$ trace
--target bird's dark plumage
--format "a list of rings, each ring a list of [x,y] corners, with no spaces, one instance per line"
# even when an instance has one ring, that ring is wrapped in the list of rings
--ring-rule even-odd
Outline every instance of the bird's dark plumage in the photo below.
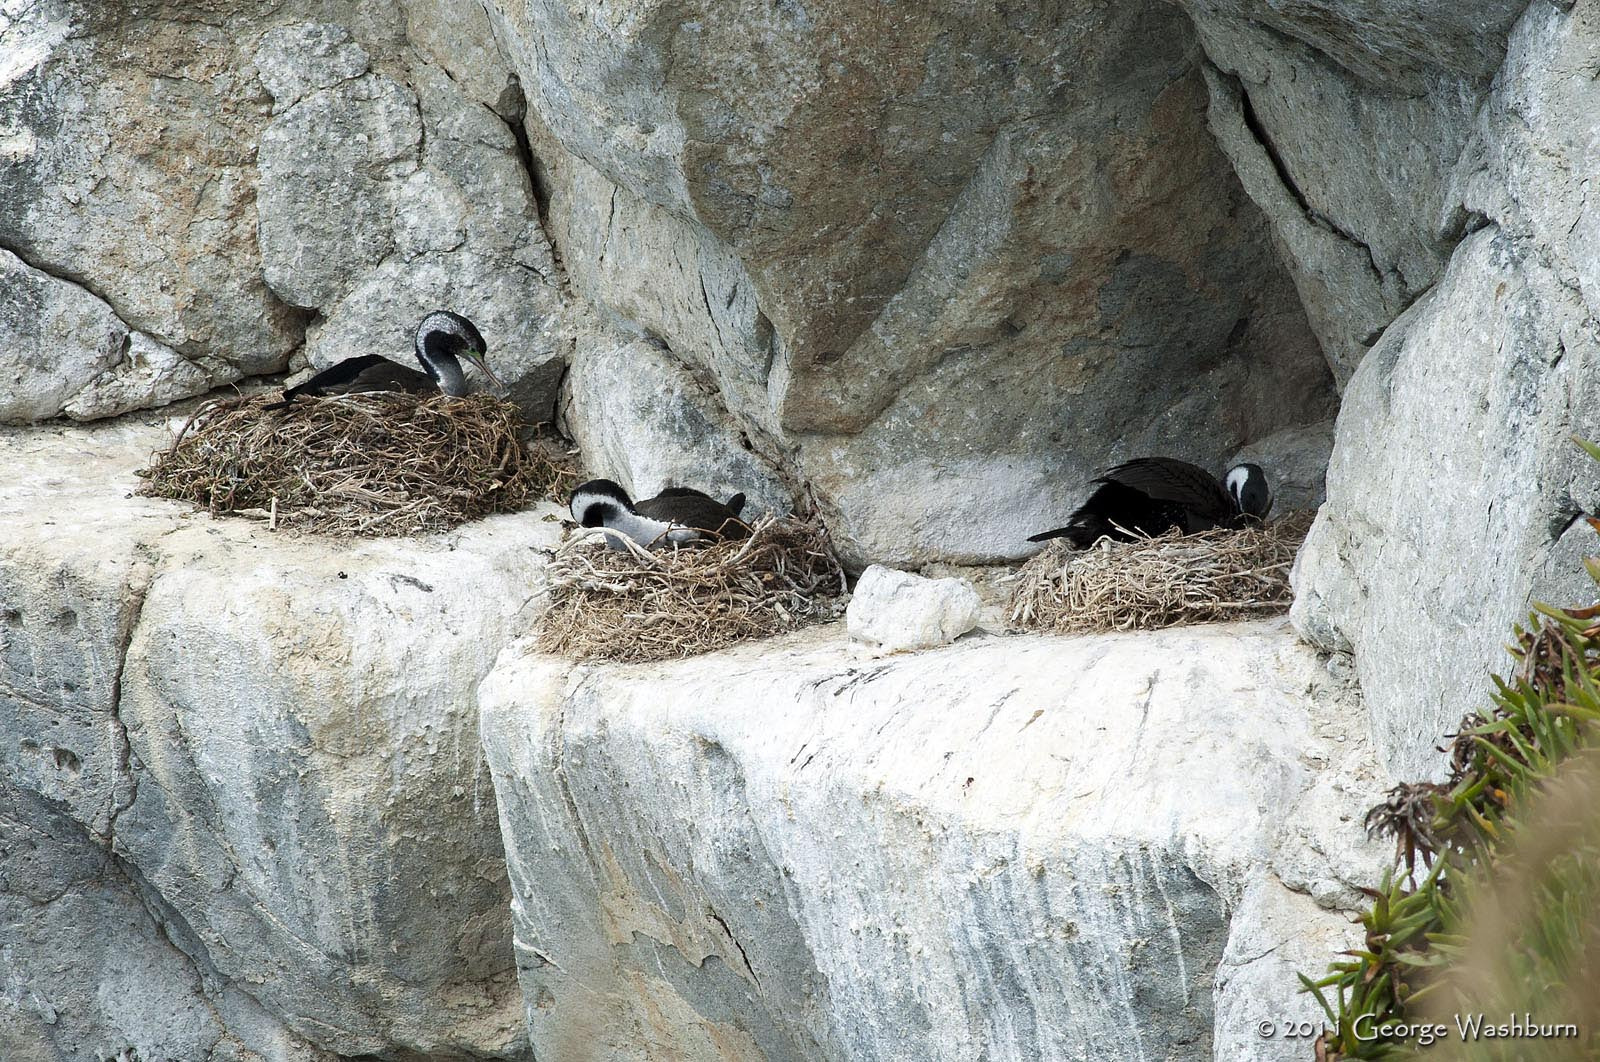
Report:
[[[295,386],[284,390],[282,400],[266,408],[283,408],[302,395],[329,395],[378,391],[439,392],[458,397],[469,393],[460,358],[482,370],[497,386],[503,386],[484,360],[488,346],[476,326],[464,316],[440,309],[423,317],[414,334],[414,352],[422,371],[398,363],[380,354],[362,355],[336,363]]]
[[[1077,549],[1087,548],[1102,537],[1124,540],[1157,535],[1176,529],[1186,534],[1222,527],[1236,527],[1264,517],[1270,510],[1271,498],[1262,469],[1252,464],[1235,465],[1222,482],[1200,467],[1174,458],[1156,457],[1132,460],[1108,470],[1092,481],[1097,487],[1090,496],[1070,517],[1066,526],[1029,537],[1034,543],[1064,536]]]

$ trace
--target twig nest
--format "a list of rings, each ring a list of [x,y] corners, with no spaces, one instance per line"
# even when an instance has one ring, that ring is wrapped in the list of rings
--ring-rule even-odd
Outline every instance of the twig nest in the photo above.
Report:
[[[961,578],[927,578],[873,564],[860,577],[846,612],[849,637],[878,656],[945,645],[977,627],[981,604],[979,596],[970,582]]]
[[[710,652],[747,640],[775,635],[811,623],[833,619],[846,584],[825,529],[817,520],[765,517],[754,524],[747,539],[651,552],[630,543],[626,549],[606,549],[603,531],[577,534],[555,553],[551,566],[550,605],[543,618],[537,642],[541,650],[573,658],[644,662],[679,658]]]
[[[243,396],[205,404],[182,426],[170,448],[156,454],[142,492],[203,505],[213,515],[232,514],[269,520],[271,526],[342,535],[390,536],[444,530],[488,514],[518,510],[556,490],[571,474],[561,453],[542,443],[523,445],[524,426],[514,405],[484,394],[458,398],[389,391],[303,399],[284,409],[268,409],[278,394]]]
[[[1009,621],[1017,628],[1067,633],[1147,629],[1268,615],[1287,611],[1293,599],[1288,576],[1315,514],[1307,510],[1270,523],[1237,530],[1217,530],[1188,535],[1175,533],[1123,543],[1104,538],[1088,550],[1074,551],[1062,541],[1054,542],[1021,568],[1012,601]]]

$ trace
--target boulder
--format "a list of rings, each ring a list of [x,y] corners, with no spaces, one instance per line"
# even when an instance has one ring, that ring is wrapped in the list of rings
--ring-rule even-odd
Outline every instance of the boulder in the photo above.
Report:
[[[135,882],[99,841],[52,801],[9,781],[0,781],[0,990],[0,1054],[9,1062],[76,1062],[83,1059],[153,1059],[200,1062],[324,1062],[330,1058],[287,1030],[243,989],[220,981],[203,959],[173,943],[184,938],[183,920]]]
[[[961,578],[928,578],[875,565],[862,572],[845,613],[850,638],[881,655],[935,647],[948,644],[978,626],[981,601],[971,582]]]
[[[512,882],[518,965],[536,1055],[614,1059],[1198,1059],[1241,1039],[1216,1021],[1306,1014],[1292,977],[1270,985],[1260,958],[1281,946],[1316,970],[1359,932],[1338,909],[1378,876],[1389,846],[1365,839],[1360,815],[1382,785],[1348,691],[1280,621],[1124,635],[985,639],[866,664],[853,662],[836,626],[697,659],[650,666],[578,665],[509,648],[481,687],[482,739],[497,793]]]
[[[1259,0],[1180,0],[1193,18],[1206,58],[1210,126],[1252,200],[1264,213],[1336,379],[1342,387],[1385,327],[1438,279],[1466,221],[1451,199],[1451,177],[1504,46],[1510,21],[1523,4],[1517,0],[1442,5],[1428,0],[1392,5],[1316,0],[1290,6]]]
[[[302,338],[303,315],[277,299],[264,282],[256,240],[255,148],[266,109],[249,57],[258,24],[248,13],[233,23],[198,21],[176,4],[135,12],[121,8],[48,0],[0,18],[0,111],[0,245],[35,269],[76,285],[108,306],[125,328],[181,355],[183,363],[128,394],[79,401],[77,416],[100,417],[171,400],[174,388],[190,395],[249,374],[279,370]],[[94,347],[104,327],[87,323],[68,344]],[[23,389],[48,394],[56,381],[23,378]]]
[[[261,251],[268,281],[283,300],[318,312],[322,318],[306,334],[306,357],[319,368],[355,355],[377,352],[410,363],[414,325],[432,309],[451,309],[470,317],[488,340],[490,364],[511,388],[511,396],[535,422],[551,420],[566,351],[558,336],[556,270],[517,137],[498,113],[467,95],[445,71],[421,64],[404,71],[405,82],[366,69],[354,47],[343,27],[301,23],[265,34],[255,61],[275,99],[276,115],[263,134],[259,165],[262,204]]]
[[[226,366],[188,359],[146,335],[129,329],[108,305],[81,286],[34,269],[12,254],[0,249],[0,377],[10,382],[0,396],[0,424],[43,420],[62,414],[83,420],[183,397],[210,386],[213,380],[227,374]]]

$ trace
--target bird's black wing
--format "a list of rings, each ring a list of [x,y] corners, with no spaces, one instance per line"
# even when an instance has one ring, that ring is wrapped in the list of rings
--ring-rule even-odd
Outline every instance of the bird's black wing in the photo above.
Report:
[[[307,380],[284,391],[283,404],[290,403],[298,396],[337,393],[355,390],[422,390],[434,385],[426,374],[399,364],[382,355],[370,354],[341,361],[317,373]]]
[[[706,493],[693,488],[683,487],[668,487],[661,491],[655,498],[680,498],[693,497],[715,502],[715,499]]]
[[[726,505],[699,491],[688,488],[668,488],[653,498],[637,502],[634,509],[642,516],[681,526],[709,532],[725,538],[742,538],[748,536],[748,529]]]
[[[1182,506],[1197,516],[1220,523],[1233,514],[1232,501],[1222,484],[1212,475],[1198,466],[1174,458],[1154,457],[1133,460],[1110,469],[1098,476],[1096,482],[1117,484],[1134,489],[1157,501],[1170,502]]]
[[[715,498],[703,492],[693,488],[681,487],[670,487],[661,491],[657,497],[690,497],[706,499],[715,502]],[[741,513],[747,499],[744,493],[740,492],[733,495],[723,504],[732,515],[737,516]]]

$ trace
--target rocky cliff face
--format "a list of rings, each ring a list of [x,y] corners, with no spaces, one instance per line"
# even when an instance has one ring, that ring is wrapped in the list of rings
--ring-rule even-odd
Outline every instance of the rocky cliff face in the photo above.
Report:
[[[294,0],[273,4],[0,2],[0,424],[0,928],[0,1053],[7,1058],[279,1059],[515,1057],[528,1046],[557,1058],[813,1058],[1063,1057],[1094,1041],[1115,1057],[1296,1058],[1248,1035],[1259,999],[1287,1007],[1285,962],[1326,953],[1371,855],[1349,835],[1383,776],[1433,770],[1432,746],[1478,699],[1509,625],[1535,597],[1577,601],[1598,479],[1566,435],[1600,436],[1600,223],[1594,205],[1600,0],[1199,0],[889,8],[856,0],[586,4],[549,0]],[[686,480],[775,510],[814,500],[853,566],[1002,560],[1070,506],[1090,469],[1143,451],[1258,460],[1279,476],[1282,502],[1326,500],[1298,566],[1294,628],[1325,662],[1276,625],[1143,639],[980,641],[864,669],[843,656],[839,632],[662,669],[569,668],[516,647],[541,606],[543,514],[497,519],[440,539],[355,547],[283,540],[124,495],[162,428],[153,410],[224,384],[375,351],[405,356],[414,319],[437,304],[471,315],[525,410],[558,417],[595,471],[643,493]],[[1206,717],[1170,702],[1181,674]]]
[[[668,354],[639,376],[692,374],[723,430],[668,440],[695,461],[714,464],[729,434],[766,470],[773,504],[807,491],[824,507],[852,562],[996,559],[1024,549],[1020,526],[1049,520],[1095,466],[1152,446],[1219,463],[1243,444],[1332,415],[1332,380],[1260,213],[1206,127],[1207,91],[1184,15],[1163,3],[1059,5],[1029,16],[976,18],[963,6],[884,16],[873,5],[841,3],[773,13],[652,3],[623,13],[566,4],[291,4],[237,17],[178,3],[117,17],[59,0],[29,7],[5,32],[19,44],[0,113],[12,161],[1,184],[0,241],[13,275],[1,316],[21,388],[0,411],[13,422],[63,414],[86,419],[164,402],[251,374],[373,350],[404,354],[405,329],[429,306],[452,305],[481,324],[522,402],[548,416],[561,363],[608,380],[607,353],[647,334]],[[566,413],[577,434],[633,440],[609,423],[605,391],[578,388]],[[614,444],[602,471],[641,491],[663,486],[647,450]],[[33,353],[41,316],[54,325],[52,356]]]

